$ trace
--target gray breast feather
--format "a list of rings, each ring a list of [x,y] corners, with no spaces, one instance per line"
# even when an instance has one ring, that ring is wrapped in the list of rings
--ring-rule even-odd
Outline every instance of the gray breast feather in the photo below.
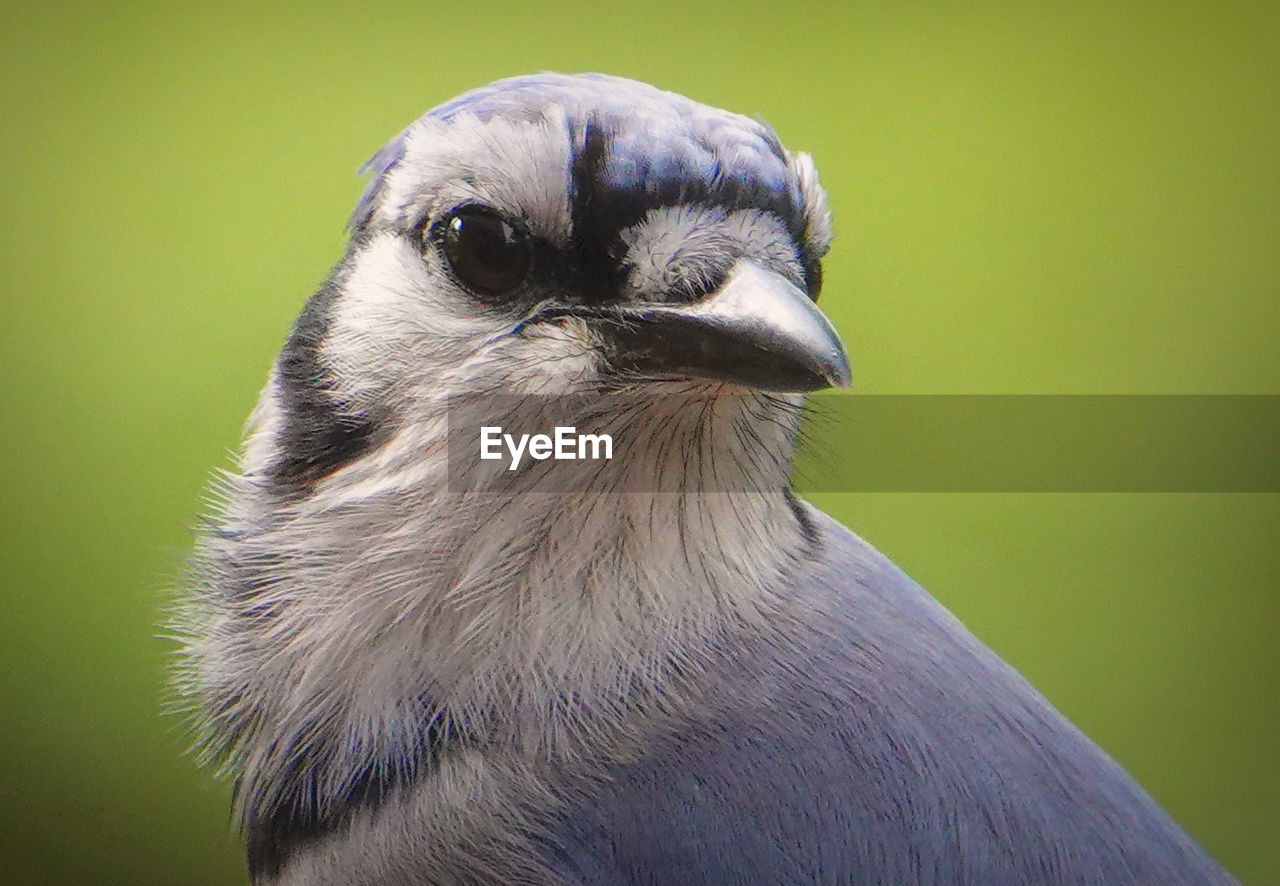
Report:
[[[722,687],[699,713],[640,762],[617,768],[598,790],[568,811],[548,851],[549,862],[566,881],[599,884],[1019,884],[1213,884],[1234,882],[1112,761],[896,567],[829,518],[815,515],[825,540],[825,554],[796,577],[791,594],[811,616],[725,654],[709,685]]]

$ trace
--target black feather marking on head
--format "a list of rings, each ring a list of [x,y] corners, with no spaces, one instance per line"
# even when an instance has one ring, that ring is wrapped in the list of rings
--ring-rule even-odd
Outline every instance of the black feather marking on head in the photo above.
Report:
[[[573,143],[579,147],[574,156],[572,206],[575,239],[594,250],[588,257],[609,264],[615,284],[620,278],[614,251],[621,232],[639,223],[653,210],[692,205],[720,208],[727,212],[745,210],[766,212],[780,219],[801,255],[805,287],[816,300],[821,283],[821,270],[811,245],[806,240],[808,222],[799,184],[776,134],[761,123],[757,130],[744,131],[726,122],[723,129],[697,127],[668,143],[637,127],[636,121],[624,116],[593,115]],[[693,298],[715,288],[720,281],[710,268],[700,291],[686,293]],[[755,158],[755,162],[744,162],[743,155]]]
[[[307,495],[317,481],[352,462],[371,449],[376,441],[377,420],[366,412],[345,412],[334,392],[334,379],[321,358],[320,350],[329,330],[333,305],[340,295],[344,271],[341,266],[320,290],[309,299],[299,316],[276,364],[282,420],[276,443],[280,456],[267,468],[267,476],[283,493]]]
[[[616,245],[619,229],[610,217],[614,208],[603,193],[601,177],[608,150],[609,134],[592,120],[587,119],[576,141],[570,173],[570,195],[573,265],[576,277],[574,289],[590,300],[606,300],[616,295],[619,281],[619,270],[613,250]]]

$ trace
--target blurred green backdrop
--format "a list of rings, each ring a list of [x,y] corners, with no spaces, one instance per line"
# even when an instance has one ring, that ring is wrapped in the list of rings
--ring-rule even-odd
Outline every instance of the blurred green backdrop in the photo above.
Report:
[[[0,881],[15,883],[231,884],[243,881],[238,844],[227,831],[227,791],[185,758],[181,725],[160,715],[168,647],[154,625],[212,467],[224,464],[293,314],[343,249],[342,222],[362,187],[353,170],[380,142],[432,105],[497,77],[542,69],[614,71],[769,120],[788,144],[816,155],[840,234],[828,263],[824,304],[851,346],[857,390],[873,393],[1280,393],[1280,8],[1273,4],[963,2],[872,4],[431,4],[363,5],[314,1],[271,4],[7,4],[0,14],[1,213],[0,578],[4,604],[0,635]],[[1276,644],[1280,495],[871,495],[826,495],[818,502],[895,558],[1129,769],[1218,858],[1248,884],[1280,883],[1280,644]]]

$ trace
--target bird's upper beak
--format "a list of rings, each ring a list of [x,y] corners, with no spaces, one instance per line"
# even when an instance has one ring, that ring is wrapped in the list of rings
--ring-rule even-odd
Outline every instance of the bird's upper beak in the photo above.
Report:
[[[616,306],[596,317],[618,321],[602,328],[611,349],[611,361],[620,368],[642,372],[720,379],[759,389],[787,392],[807,392],[829,387],[849,387],[851,374],[847,353],[835,328],[807,294],[782,276],[748,261],[739,261],[720,287],[693,304],[632,304]]]

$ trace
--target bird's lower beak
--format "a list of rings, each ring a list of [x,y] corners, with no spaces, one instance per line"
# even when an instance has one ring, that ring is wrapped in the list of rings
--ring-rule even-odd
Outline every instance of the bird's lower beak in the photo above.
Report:
[[[634,371],[718,379],[760,389],[787,392],[807,392],[829,387],[849,387],[851,375],[847,353],[835,328],[805,292],[781,276],[747,261],[736,265],[719,288],[695,303],[627,305],[617,308],[617,326],[603,331],[614,351],[610,356],[617,367]]]

